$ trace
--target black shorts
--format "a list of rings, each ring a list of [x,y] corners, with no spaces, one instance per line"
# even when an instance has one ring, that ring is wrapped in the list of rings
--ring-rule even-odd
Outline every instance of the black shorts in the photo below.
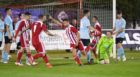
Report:
[[[17,44],[17,48],[16,46],[17,49],[21,49],[21,43],[19,41]]]
[[[10,38],[7,36],[3,37],[5,38],[5,44],[12,43],[12,39],[8,39]]]
[[[90,39],[81,39],[81,41],[82,41],[84,46],[88,46],[90,43]]]
[[[0,48],[2,44],[2,41],[0,41]]]
[[[121,43],[123,43],[124,38],[116,38],[116,44]]]

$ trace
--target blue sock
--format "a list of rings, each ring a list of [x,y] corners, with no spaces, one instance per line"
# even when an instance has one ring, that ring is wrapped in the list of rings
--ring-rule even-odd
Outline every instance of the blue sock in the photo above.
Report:
[[[91,53],[92,52],[88,51],[87,56],[87,61],[90,62],[91,57]]]
[[[5,51],[2,51],[2,61],[4,62],[5,55]]]
[[[124,50],[123,47],[120,48],[122,57],[123,59],[125,56]]]
[[[8,54],[9,53],[5,52],[5,60],[8,61]]]
[[[80,50],[78,50],[77,55],[80,59],[81,56],[81,54]]]
[[[123,49],[119,48],[117,50],[117,55],[120,59],[122,51],[122,50]]]
[[[28,57],[26,55],[26,63],[30,63],[28,61]]]
[[[5,62],[8,60],[8,53],[6,51],[2,51],[2,61]]]

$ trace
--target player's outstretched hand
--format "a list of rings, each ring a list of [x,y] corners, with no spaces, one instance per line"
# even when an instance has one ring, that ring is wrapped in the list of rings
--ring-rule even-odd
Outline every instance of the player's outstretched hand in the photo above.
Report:
[[[117,35],[118,33],[119,32],[115,31],[114,30],[113,35]]]
[[[49,19],[53,19],[53,17],[49,15]]]

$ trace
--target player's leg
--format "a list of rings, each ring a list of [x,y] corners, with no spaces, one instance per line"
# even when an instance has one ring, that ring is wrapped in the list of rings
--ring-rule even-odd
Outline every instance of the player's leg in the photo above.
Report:
[[[8,54],[9,50],[10,46],[9,48],[10,44],[8,43],[11,43],[10,38],[9,40],[8,36],[6,36],[4,37],[5,41],[4,50],[2,52],[2,62],[4,63],[8,63]]]
[[[86,53],[87,52],[85,52],[83,43],[80,41],[78,45],[78,50],[80,50],[83,56],[84,55],[85,57]]]
[[[101,64],[105,64],[104,55],[104,53],[99,53],[100,57],[99,55],[99,63]]]
[[[25,41],[22,39],[20,39],[20,43],[16,44],[19,46],[18,49],[17,57],[16,62],[15,64],[19,66],[23,66],[22,62],[21,64],[21,59],[23,54],[23,50],[24,51],[26,46],[25,45]]]
[[[109,59],[105,59],[105,64],[109,64],[110,62],[110,60]]]
[[[107,53],[108,52],[104,53],[104,58],[105,64],[109,64],[110,63],[109,56]]]
[[[4,48],[2,52],[2,62],[4,63],[8,63],[8,60],[7,62],[8,58],[8,54],[6,50],[7,48],[7,43],[6,45],[5,43]]]
[[[92,63],[92,61],[94,58],[96,63],[97,62],[97,58],[96,49],[96,43],[97,43],[95,39],[93,39],[91,43],[86,47],[85,51],[88,52],[89,52],[89,50],[93,52],[93,59],[91,61],[89,58],[89,63]]]
[[[72,48],[71,51],[74,59],[78,65],[81,65],[81,63],[80,59],[77,55],[76,51],[78,51],[74,48]]]
[[[31,65],[27,56],[27,53],[25,58],[26,60],[26,65],[31,66]]]
[[[118,43],[117,46],[118,55],[118,59],[119,61],[122,55],[122,60],[125,61],[126,61],[126,56],[125,58],[124,50],[122,46],[122,43]]]
[[[9,58],[13,57],[10,55],[10,50],[12,42],[12,39],[9,39],[8,37],[7,42],[8,40],[7,47],[8,59],[9,61]]]
[[[79,49],[77,52],[77,55],[80,59],[81,55],[81,51]]]
[[[124,61],[126,61],[126,56],[125,58],[124,50],[122,45],[123,39],[121,38],[116,38],[117,50],[117,58],[120,62],[121,58],[122,55],[123,60]]]
[[[82,42],[84,46],[87,58],[88,63],[92,62],[91,61],[91,53],[89,43],[90,45],[90,39],[81,39]],[[86,49],[87,49],[87,50],[86,51]]]
[[[17,57],[15,64],[19,66],[23,66],[22,62],[21,64],[21,59],[23,54],[24,48],[21,47],[19,50],[18,48]]]
[[[80,59],[77,55],[77,50],[74,44],[71,44],[70,47],[71,47],[71,51],[73,56],[73,58],[79,66],[80,64],[81,66],[81,62]]]
[[[12,56],[10,54],[11,43],[9,43],[7,47],[7,52],[8,50],[7,54],[8,52],[8,61]]]
[[[18,47],[17,58],[15,64],[19,66],[23,66],[22,62],[21,64],[21,60],[23,53],[23,52],[25,49],[25,45],[23,40],[21,39],[20,38],[20,43],[16,44],[18,45],[17,49]]]
[[[41,57],[42,57],[42,58],[46,64],[46,65],[48,68],[52,68],[52,66],[49,62],[48,58],[46,54],[45,48],[43,44],[44,43],[38,42],[40,43],[33,44],[33,45],[35,48],[37,52],[33,57],[33,59],[37,59]]]
[[[15,64],[19,66],[23,66],[22,61],[21,63],[21,59],[23,54],[24,49],[24,45],[21,45],[21,42],[18,42],[17,45],[17,50],[18,48],[17,54],[17,58]]]
[[[116,42],[117,52],[117,60],[120,61],[121,59],[121,52],[119,48],[119,43],[120,45],[119,40],[120,42],[119,38],[116,38]]]
[[[96,53],[96,47],[95,47],[92,49],[94,61],[96,63],[98,63],[98,59],[99,61],[98,56]]]
[[[31,52],[29,48],[30,47],[26,47],[26,55],[28,58],[29,63],[33,63],[33,58],[31,54]]]
[[[2,41],[0,41],[0,48],[2,44]],[[0,51],[2,55],[2,51],[0,49]],[[1,61],[2,63],[2,60]]]
[[[88,64],[91,64],[91,46],[89,44],[85,49],[86,54],[88,62]]]

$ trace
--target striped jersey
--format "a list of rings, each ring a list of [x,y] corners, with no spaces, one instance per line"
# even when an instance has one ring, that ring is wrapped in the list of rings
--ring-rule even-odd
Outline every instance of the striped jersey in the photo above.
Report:
[[[77,40],[77,33],[78,31],[74,26],[70,25],[65,29],[66,33],[67,36],[70,41],[71,44],[76,44]]]

